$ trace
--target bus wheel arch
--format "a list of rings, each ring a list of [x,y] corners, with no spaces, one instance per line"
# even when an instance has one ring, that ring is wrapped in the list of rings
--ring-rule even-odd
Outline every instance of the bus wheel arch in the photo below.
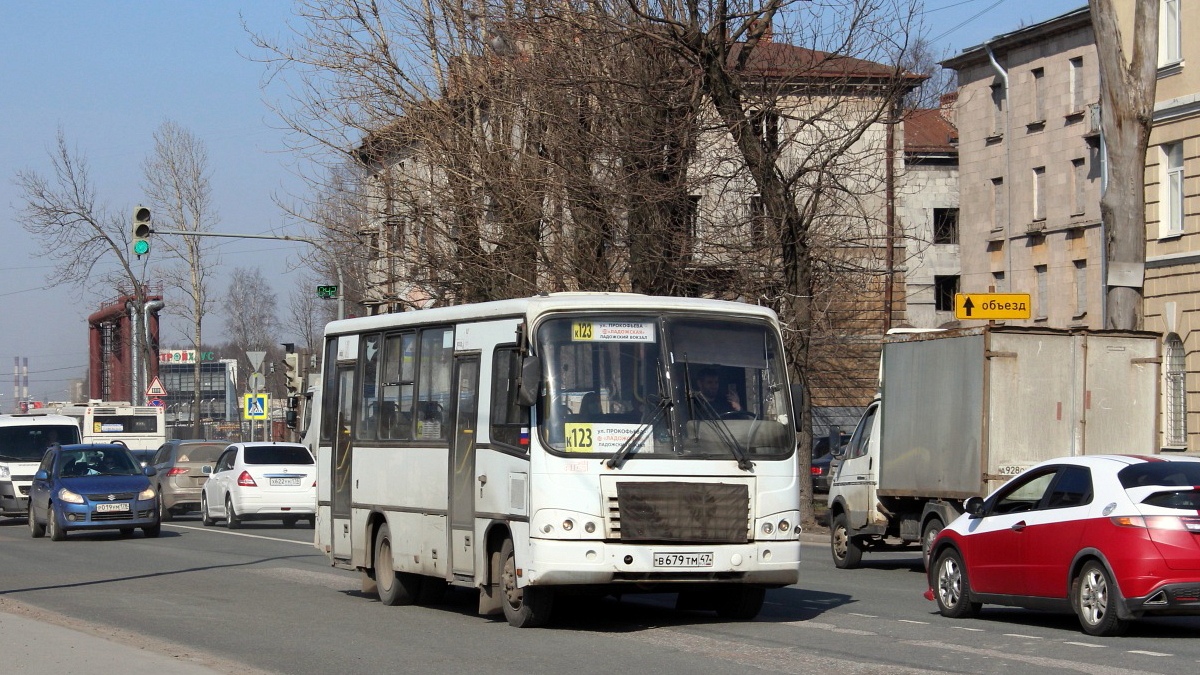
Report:
[[[386,518],[383,513],[376,511],[372,511],[368,517],[364,531],[364,554],[364,561],[363,566],[370,578],[375,579],[375,556],[377,543],[377,539],[381,526],[386,524]]]
[[[512,626],[520,628],[540,627],[548,622],[553,607],[554,593],[551,588],[527,585],[521,588],[517,581],[519,574],[515,559],[515,546],[511,537],[506,537],[503,542],[499,558],[501,569],[499,582],[502,608],[508,623]]]

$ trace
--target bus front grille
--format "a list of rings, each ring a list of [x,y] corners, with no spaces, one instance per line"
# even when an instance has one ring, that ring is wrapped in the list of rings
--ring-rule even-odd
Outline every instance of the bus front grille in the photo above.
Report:
[[[627,542],[696,543],[745,543],[750,540],[751,527],[749,489],[745,484],[666,482],[622,482],[617,484],[616,496],[609,498],[607,508],[607,539]]]

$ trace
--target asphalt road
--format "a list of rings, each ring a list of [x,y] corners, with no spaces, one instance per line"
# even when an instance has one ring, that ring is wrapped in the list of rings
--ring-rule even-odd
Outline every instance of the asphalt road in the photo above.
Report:
[[[476,594],[458,590],[434,607],[387,607],[361,592],[358,575],[333,569],[311,545],[312,529],[285,529],[273,523],[248,523],[240,531],[203,527],[197,518],[165,523],[160,539],[121,538],[114,533],[74,534],[65,543],[30,539],[24,520],[0,520],[0,626],[6,615],[66,626],[120,644],[227,673],[267,672],[288,673],[373,672],[561,674],[768,672],[898,673],[953,672],[990,673],[1194,673],[1200,665],[1200,618],[1151,619],[1137,625],[1128,637],[1105,640],[1084,635],[1073,617],[988,607],[978,620],[944,620],[921,594],[925,586],[918,555],[866,555],[861,570],[835,570],[823,543],[805,547],[800,585],[769,592],[765,610],[755,622],[725,623],[710,613],[674,610],[674,596],[652,595],[563,603],[552,627],[518,631],[501,620],[475,615]],[[0,653],[10,654],[15,637],[0,630]]]

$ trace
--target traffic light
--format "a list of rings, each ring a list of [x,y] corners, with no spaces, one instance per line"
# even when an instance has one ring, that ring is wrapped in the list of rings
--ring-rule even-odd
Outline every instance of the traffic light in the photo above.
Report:
[[[284,366],[284,371],[285,385],[288,391],[289,395],[295,395],[300,393],[303,384],[299,369],[299,355],[293,351],[288,351],[284,356],[283,362]]]
[[[151,222],[151,213],[149,209],[143,206],[139,206],[134,209],[132,232],[133,237],[132,242],[132,251],[138,258],[149,253],[150,249],[150,240],[149,238],[152,233]]]

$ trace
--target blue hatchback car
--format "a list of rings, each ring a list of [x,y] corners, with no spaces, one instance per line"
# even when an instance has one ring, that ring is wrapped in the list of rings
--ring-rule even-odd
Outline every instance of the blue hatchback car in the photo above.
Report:
[[[29,524],[31,535],[36,539],[49,532],[51,540],[62,541],[70,530],[118,529],[125,536],[131,535],[139,526],[147,537],[158,537],[161,527],[156,493],[149,477],[156,474],[153,466],[143,468],[124,445],[111,444],[52,445],[44,456],[33,479],[29,495]]]

